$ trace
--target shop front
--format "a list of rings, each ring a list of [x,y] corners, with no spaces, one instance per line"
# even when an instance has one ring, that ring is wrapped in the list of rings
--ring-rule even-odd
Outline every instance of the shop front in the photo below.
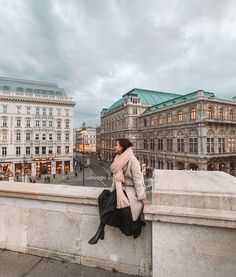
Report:
[[[13,176],[12,167],[12,163],[10,163],[0,162],[0,180],[8,180],[10,179],[8,178]]]
[[[51,162],[45,161],[37,161],[36,164],[36,175],[39,176],[43,174],[51,174]]]
[[[56,174],[61,174],[62,172],[62,161],[57,161],[56,164]]]
[[[64,172],[67,173],[65,172],[69,173],[70,171],[70,161],[65,161],[64,164]]]

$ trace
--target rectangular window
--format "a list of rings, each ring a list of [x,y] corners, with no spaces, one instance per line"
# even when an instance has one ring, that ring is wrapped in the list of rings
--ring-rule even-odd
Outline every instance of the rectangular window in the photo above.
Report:
[[[163,139],[158,139],[158,150],[163,150]]]
[[[151,117],[151,127],[154,127],[155,122],[154,117]]]
[[[3,126],[2,124],[3,127],[7,127],[7,118],[3,118]]]
[[[61,154],[61,146],[57,146],[57,154]]]
[[[177,141],[177,152],[184,152],[184,138],[178,138]]]
[[[61,141],[61,133],[57,133],[57,141]]]
[[[68,141],[69,141],[69,133],[66,133],[65,136],[65,140]]]
[[[36,108],[36,115],[40,115],[40,109],[38,108]]]
[[[6,105],[1,106],[3,107],[3,113],[7,113],[8,111],[8,106]]]
[[[69,146],[65,146],[65,153],[68,154],[69,154]]]
[[[207,138],[207,153],[214,153],[214,138]]]
[[[60,116],[61,116],[61,109],[57,109],[57,115]]]
[[[21,114],[21,107],[19,106],[17,106],[17,114]]]
[[[43,108],[43,114],[45,117],[46,113],[46,108]]]
[[[44,132],[42,135],[42,140],[46,140],[46,134]]]
[[[49,140],[52,141],[53,139],[53,137],[51,133],[49,133]]]
[[[155,146],[154,139],[151,139],[150,142],[150,149],[153,150],[155,149]]]
[[[170,112],[167,116],[167,121],[168,123],[172,123],[172,114]]]
[[[49,115],[52,116],[52,108],[50,108],[49,111]]]
[[[148,119],[144,118],[144,127],[147,127],[147,120]]]
[[[189,152],[192,153],[197,154],[198,152],[198,138],[190,138],[189,141]]]
[[[48,148],[48,153],[49,155],[53,154],[53,148],[54,147],[50,146]]]
[[[171,138],[167,138],[167,151],[168,151],[172,152],[173,150],[173,139]]]
[[[3,141],[7,141],[7,132],[3,132],[2,135],[2,139]]]
[[[35,136],[35,140],[39,140],[39,133],[36,133]]]
[[[2,156],[6,156],[7,154],[7,147],[2,147]]]
[[[218,138],[218,152],[220,153],[224,153],[225,151],[225,138]]]
[[[61,128],[61,121],[59,119],[57,122],[57,128]]]
[[[31,134],[30,133],[26,133],[26,141],[30,141],[31,139]]]
[[[229,138],[229,152],[235,152],[235,138]]]
[[[42,148],[42,155],[46,155],[46,147],[44,145]]]
[[[183,113],[184,112],[180,111],[178,113],[178,121],[181,122],[183,121]]]
[[[31,108],[29,107],[27,107],[27,114],[30,115],[31,113]]]
[[[65,110],[66,116],[69,116],[69,109],[67,109]]]
[[[21,149],[18,145],[16,148],[16,154],[18,157],[21,153]]]
[[[16,140],[19,141],[21,140],[21,133],[18,132],[16,135]]]
[[[36,127],[40,127],[40,121],[38,120],[36,120]]]
[[[49,127],[53,127],[53,122],[51,121],[49,121]]]
[[[147,139],[144,139],[144,149],[148,149],[148,143]]]
[[[26,146],[26,155],[30,155],[30,146]]]
[[[21,127],[21,119],[17,119],[17,124],[16,125],[17,127]]]
[[[196,109],[194,108],[193,107],[190,111],[190,119],[192,120],[196,119]]]
[[[39,147],[37,147],[39,146],[35,147],[35,155],[39,155]]]
[[[32,120],[28,119],[26,121],[26,127],[30,127],[31,125],[31,121]]]
[[[163,120],[162,116],[159,116],[158,119],[158,124],[161,125],[163,124]]]
[[[67,121],[65,123],[65,128],[69,128],[69,123],[71,122]]]
[[[44,119],[42,122],[42,127],[46,127],[46,121]]]

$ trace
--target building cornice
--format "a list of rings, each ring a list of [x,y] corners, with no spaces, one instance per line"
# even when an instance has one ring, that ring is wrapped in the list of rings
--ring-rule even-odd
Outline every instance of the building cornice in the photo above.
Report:
[[[65,105],[74,107],[76,103],[69,98],[67,101],[66,97],[53,97],[57,99],[53,99],[44,97],[41,98],[34,95],[31,96],[33,97],[26,96],[28,97],[20,96],[4,95],[0,95],[0,101],[4,101],[11,102],[13,101],[21,103],[31,103],[44,104],[61,105]]]

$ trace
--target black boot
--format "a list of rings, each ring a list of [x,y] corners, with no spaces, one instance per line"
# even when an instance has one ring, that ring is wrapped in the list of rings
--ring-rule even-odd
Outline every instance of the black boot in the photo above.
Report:
[[[100,224],[96,233],[88,242],[88,243],[92,245],[92,244],[96,244],[100,238],[102,241],[104,238],[104,228],[105,226],[101,224]]]

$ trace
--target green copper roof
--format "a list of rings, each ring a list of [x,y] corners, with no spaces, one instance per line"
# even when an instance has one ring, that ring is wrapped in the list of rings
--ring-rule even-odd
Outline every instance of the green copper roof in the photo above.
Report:
[[[123,97],[111,105],[105,112],[106,113],[110,112],[119,107],[125,104],[125,99],[131,96],[136,96],[141,100],[141,104],[152,106],[171,99],[175,98],[180,95],[171,93],[156,91],[141,89],[135,88],[123,95]]]
[[[123,96],[128,96],[134,94],[135,94],[141,99],[141,103],[143,104],[150,105],[155,105],[167,100],[172,99],[180,95],[178,94],[169,93],[165,92],[155,91],[150,90],[140,89],[135,88]]]
[[[165,101],[156,105],[154,105],[148,108],[143,114],[144,114],[155,111],[159,109],[172,106],[178,104],[197,99],[203,96],[206,97],[211,97],[211,98],[215,97],[214,93],[208,92],[201,90],[202,91],[197,91],[187,94],[179,96],[170,100]]]

